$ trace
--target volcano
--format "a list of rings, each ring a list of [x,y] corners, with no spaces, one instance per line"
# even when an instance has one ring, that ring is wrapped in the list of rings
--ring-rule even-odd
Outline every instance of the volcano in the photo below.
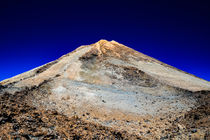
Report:
[[[11,78],[4,80],[0,82],[0,139],[94,139],[170,139],[174,138],[181,139],[206,139],[210,138],[210,83],[193,75],[166,64],[123,45],[115,41],[101,40],[93,44],[82,46],[56,60]]]

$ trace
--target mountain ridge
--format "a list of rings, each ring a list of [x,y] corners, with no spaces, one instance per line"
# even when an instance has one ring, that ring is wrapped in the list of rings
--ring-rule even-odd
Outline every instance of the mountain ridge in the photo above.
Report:
[[[67,54],[62,56],[56,60],[48,63],[37,68],[30,70],[31,71],[38,69],[35,73],[37,74],[41,73],[39,71],[39,69],[41,69],[45,71],[49,66],[51,66],[56,63],[60,60],[82,49],[86,48],[90,46],[94,46],[91,48],[92,50],[93,51],[88,53],[92,55],[95,53],[99,52],[98,56],[99,57],[97,58],[104,57],[99,55],[104,55],[106,58],[106,55],[111,55],[109,56],[125,61],[129,61],[125,59],[127,59],[127,55],[130,54],[137,55],[139,54],[138,58],[140,58],[141,59],[136,61],[145,61],[157,63],[164,66],[177,70],[181,72],[192,76],[196,78],[199,78],[200,80],[208,82],[208,81],[205,80],[188,73],[178,69],[174,67],[164,63],[158,60],[143,54],[136,51],[119,43],[115,41],[108,41],[103,39],[95,43],[90,45],[82,46],[71,52]],[[20,75],[18,75],[11,78],[6,79],[0,82],[0,84],[4,85],[7,83],[9,83],[10,79],[18,77]],[[207,89],[210,90],[210,87]],[[24,74],[23,72],[22,74]],[[107,51],[109,52],[106,52]]]

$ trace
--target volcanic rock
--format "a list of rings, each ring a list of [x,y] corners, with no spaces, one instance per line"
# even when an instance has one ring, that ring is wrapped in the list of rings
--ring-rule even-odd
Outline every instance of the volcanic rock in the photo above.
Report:
[[[0,82],[0,139],[173,139],[189,139],[193,138],[204,139],[208,139],[210,134],[210,83],[195,76],[175,68],[114,41],[100,40],[94,44],[82,46],[78,48],[74,51],[65,55],[54,61],[11,78]]]

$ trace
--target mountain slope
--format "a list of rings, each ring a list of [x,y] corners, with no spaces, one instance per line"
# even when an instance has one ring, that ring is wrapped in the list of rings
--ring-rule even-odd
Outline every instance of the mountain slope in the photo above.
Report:
[[[92,72],[97,69],[93,68],[96,64],[102,66],[110,64],[114,67],[114,65],[119,66],[132,67],[144,72],[149,75],[157,79],[162,82],[162,83],[181,88],[193,91],[205,90],[209,90],[210,88],[209,82],[203,80],[179,70],[152,58],[125,46],[114,41],[109,42],[105,40],[101,40],[93,45],[83,46],[72,52],[62,57],[55,61],[31,71],[1,82],[2,85],[16,81],[20,81],[21,79],[26,78],[29,83],[34,79],[39,82],[43,80],[56,75],[64,72],[66,74],[60,74],[64,77],[67,77],[72,80],[85,81],[84,75],[81,74],[83,69],[84,70],[88,69]],[[98,75],[94,75],[94,82],[91,80],[93,84],[100,77],[99,73]],[[90,76],[94,74],[88,74]],[[106,79],[109,80],[110,78]],[[110,83],[109,81],[106,82]]]
[[[126,136],[130,135],[134,135],[145,139],[150,138],[165,138],[169,133],[171,137],[188,137],[191,132],[191,124],[189,124],[190,118],[186,121],[184,118],[197,113],[198,119],[193,120],[197,123],[197,121],[209,124],[209,98],[210,84],[206,81],[189,74],[136,51],[119,43],[112,41],[101,40],[97,43],[80,47],[74,51],[52,62],[6,80],[0,82],[0,91],[2,98],[6,95],[12,96],[16,96],[20,94],[24,97],[24,102],[28,103],[37,110],[53,110],[68,117],[78,116],[81,120],[110,128],[119,132],[122,130],[126,132]],[[199,123],[194,126],[199,129],[199,135],[207,138],[207,133],[209,129],[208,125],[204,126]],[[189,127],[188,130],[184,130],[184,127]],[[177,131],[172,133],[172,128]],[[1,102],[3,106],[6,100]],[[5,128],[5,124],[0,127]]]

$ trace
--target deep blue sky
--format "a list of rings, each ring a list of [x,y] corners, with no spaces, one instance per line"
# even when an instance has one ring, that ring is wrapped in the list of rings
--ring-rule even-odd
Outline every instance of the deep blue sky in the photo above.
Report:
[[[0,5],[0,80],[13,76],[54,60],[63,55],[75,49],[81,45],[91,44],[101,39],[114,40],[119,42],[139,51],[162,61],[168,64],[207,80],[210,81],[210,4],[208,1],[176,0],[159,1],[143,0],[108,0],[104,1],[78,0],[73,1],[69,0],[22,0],[12,1],[8,0]]]

